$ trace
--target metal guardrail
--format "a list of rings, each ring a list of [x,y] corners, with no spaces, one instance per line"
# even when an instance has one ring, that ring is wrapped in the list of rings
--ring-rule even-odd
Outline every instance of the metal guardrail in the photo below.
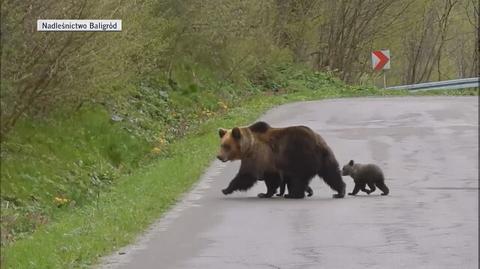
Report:
[[[417,84],[397,86],[387,87],[387,90],[426,90],[431,90],[436,89],[434,90],[445,89],[459,89],[476,88],[480,88],[480,80],[479,76],[474,78],[468,78],[451,80],[434,82],[421,83]]]

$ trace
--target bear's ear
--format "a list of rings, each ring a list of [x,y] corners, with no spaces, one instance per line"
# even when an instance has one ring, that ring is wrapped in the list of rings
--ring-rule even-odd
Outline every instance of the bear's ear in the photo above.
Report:
[[[237,140],[239,140],[241,137],[241,132],[239,128],[237,127],[236,127],[232,129],[232,137]]]
[[[352,160],[350,160],[349,165],[352,166],[354,165],[354,161]]]
[[[220,128],[218,129],[219,137],[222,138],[223,138],[223,137],[227,132],[227,130],[222,128]]]

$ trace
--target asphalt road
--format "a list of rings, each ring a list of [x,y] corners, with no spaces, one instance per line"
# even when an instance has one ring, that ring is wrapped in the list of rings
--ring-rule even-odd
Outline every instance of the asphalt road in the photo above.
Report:
[[[281,106],[268,112],[262,119],[274,126],[307,125],[322,135],[334,152],[341,166],[351,159],[361,163],[374,162],[383,169],[391,192],[390,196],[380,196],[379,190],[370,195],[348,196],[344,199],[331,199],[333,193],[323,181],[316,178],[311,183],[315,196],[301,200],[293,200],[281,198],[261,199],[255,196],[266,189],[262,181],[248,192],[224,196],[220,190],[227,185],[238,169],[238,163],[225,164],[215,161],[192,191],[133,245],[123,249],[104,260],[102,268],[302,268],[478,268],[478,97],[408,97],[404,98],[376,98],[344,99],[297,103]],[[353,179],[344,176],[348,193],[353,189]]]

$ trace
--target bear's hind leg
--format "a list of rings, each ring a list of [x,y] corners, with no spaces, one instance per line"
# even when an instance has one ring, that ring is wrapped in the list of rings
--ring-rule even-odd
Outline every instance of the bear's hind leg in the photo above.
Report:
[[[370,189],[369,193],[367,194],[369,194],[375,191],[376,189],[375,185],[372,181],[372,183],[368,183],[368,185]]]
[[[370,194],[371,191],[367,189],[366,188],[367,183],[362,183],[361,187],[361,191],[366,192],[364,193]]]
[[[388,195],[389,193],[389,189],[385,184],[383,181],[380,181],[375,183],[378,188],[383,192],[381,195]]]
[[[331,189],[337,191],[337,194],[333,194],[333,198],[342,198],[345,196],[346,188],[346,184],[344,183],[339,169],[338,168],[333,170],[328,170],[327,172],[323,174],[319,174],[320,177],[324,179],[328,186],[329,185]]]

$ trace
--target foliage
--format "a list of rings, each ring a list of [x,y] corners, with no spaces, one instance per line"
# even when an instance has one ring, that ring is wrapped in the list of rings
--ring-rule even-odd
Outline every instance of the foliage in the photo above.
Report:
[[[469,0],[425,0],[421,1],[337,0],[321,1],[317,0],[219,1],[174,1],[142,0],[133,2],[120,0],[67,2],[49,0],[40,2],[32,0],[20,1],[7,0],[2,2],[2,67],[0,88],[2,107],[1,135],[2,141],[22,117],[46,117],[51,111],[77,108],[86,103],[126,100],[143,88],[138,85],[160,89],[165,92],[176,91],[200,91],[213,87],[219,81],[240,85],[246,89],[266,82],[265,87],[275,87],[267,82],[274,67],[293,63],[302,64],[318,71],[330,72],[348,83],[360,82],[373,85],[376,77],[370,66],[370,50],[377,48],[392,48],[393,68],[389,75],[389,83],[412,83],[437,79],[474,76],[478,73],[478,53],[475,35],[478,30],[478,2]],[[36,18],[95,18],[122,18],[125,31],[118,33],[49,33],[36,31]],[[112,111],[112,107],[107,104],[106,109]]]

